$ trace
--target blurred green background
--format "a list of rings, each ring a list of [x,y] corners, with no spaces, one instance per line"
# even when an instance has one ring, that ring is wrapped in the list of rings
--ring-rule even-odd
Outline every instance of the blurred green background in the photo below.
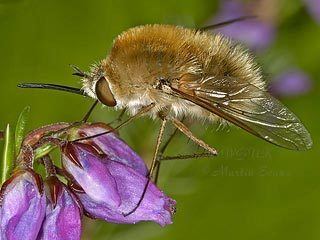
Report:
[[[270,63],[272,56],[281,56],[305,71],[313,81],[313,86],[310,92],[301,96],[281,99],[284,103],[300,117],[312,135],[314,142],[313,150],[305,152],[295,152],[279,148],[251,136],[243,131],[233,127],[218,131],[213,127],[204,127],[200,124],[192,126],[194,132],[220,151],[219,156],[213,159],[204,159],[166,162],[163,166],[160,178],[160,187],[177,201],[178,210],[172,225],[162,228],[152,223],[142,223],[135,225],[117,225],[96,221],[86,220],[83,239],[141,240],[146,239],[217,239],[221,240],[238,239],[254,240],[289,239],[320,239],[320,150],[319,146],[320,128],[319,120],[320,76],[319,72],[320,54],[320,27],[308,14],[303,2],[296,0],[278,1],[279,15],[275,42],[265,52],[258,55],[258,61],[263,64],[267,78],[272,78],[272,69],[278,67]],[[62,121],[75,121],[80,119],[93,101],[73,94],[46,91],[17,89],[16,85],[21,82],[44,82],[80,86],[79,79],[72,76],[69,64],[74,64],[85,70],[93,63],[105,57],[114,37],[127,28],[138,25],[150,23],[166,23],[183,25],[188,27],[203,26],[214,15],[218,8],[218,2],[211,0],[188,0],[180,1],[158,0],[153,1],[93,0],[89,1],[71,0],[1,0],[0,5],[0,95],[1,109],[0,128],[4,129],[6,124],[15,122],[20,111],[28,104],[32,108],[29,130],[46,124]],[[121,136],[145,159],[151,158],[159,123],[146,119],[140,119],[121,131]],[[167,153],[188,153],[200,150],[179,134]],[[94,113],[91,120],[108,122],[114,119],[118,113],[108,109],[99,107]]]

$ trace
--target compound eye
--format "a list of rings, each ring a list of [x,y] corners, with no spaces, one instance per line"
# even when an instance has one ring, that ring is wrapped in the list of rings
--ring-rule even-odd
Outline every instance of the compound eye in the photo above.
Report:
[[[116,101],[110,89],[109,84],[105,78],[106,77],[102,77],[97,81],[95,89],[97,97],[100,102],[105,105],[110,107],[114,107],[116,105]]]

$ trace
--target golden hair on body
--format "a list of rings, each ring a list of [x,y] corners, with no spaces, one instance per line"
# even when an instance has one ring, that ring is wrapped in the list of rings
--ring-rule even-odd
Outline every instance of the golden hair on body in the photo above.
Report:
[[[294,114],[266,92],[265,83],[258,67],[249,53],[240,46],[222,35],[170,25],[146,25],[129,29],[117,37],[109,54],[106,59],[102,60],[100,65],[96,66],[88,76],[83,79],[83,90],[90,96],[101,101],[104,94],[108,102],[111,98],[111,106],[128,109],[131,114],[135,114],[143,107],[153,102],[154,106],[148,113],[151,117],[157,117],[159,113],[165,111],[168,117],[178,118],[184,116],[213,121],[225,119],[255,135],[277,145],[292,149],[301,150],[310,148],[312,144],[311,136]],[[102,77],[105,86],[103,90],[97,87],[97,83]],[[97,96],[98,91],[102,97]]]
[[[190,81],[212,81],[216,79],[223,79],[227,76],[236,78],[240,81],[251,83],[259,88],[264,89],[265,85],[260,72],[250,55],[238,45],[233,44],[230,40],[220,34],[214,35],[210,33],[169,25],[148,25],[132,28],[118,36],[115,40],[109,55],[100,65],[93,68],[92,77],[83,79],[83,90],[92,97],[96,99],[95,86],[102,74],[106,79],[117,103],[116,108],[127,108],[133,115],[143,106],[155,103],[155,107],[148,113],[153,117],[157,117],[158,112],[169,108],[169,114],[175,117],[188,117],[205,118],[211,120],[217,120],[218,116],[186,100],[171,96],[156,89],[160,79],[170,82],[173,86],[182,87]]]
[[[83,92],[87,95],[98,100],[104,105],[128,110],[132,115],[138,115],[140,110],[148,108],[145,114],[155,118],[160,116],[164,121],[169,120],[178,128],[194,141],[210,152],[215,153],[209,146],[193,136],[191,132],[178,120],[183,117],[213,121],[228,121],[258,137],[279,146],[296,150],[303,150],[311,148],[312,142],[310,135],[304,126],[294,114],[266,91],[266,85],[259,68],[250,54],[239,45],[219,34],[213,34],[204,30],[190,29],[176,26],[155,24],[135,27],[122,33],[115,39],[108,56],[97,65],[88,73],[79,72],[74,74],[83,77]],[[58,88],[77,93],[77,89],[56,85],[26,84],[22,87]],[[163,135],[164,123],[159,135]],[[234,22],[239,19],[229,21],[229,23]]]

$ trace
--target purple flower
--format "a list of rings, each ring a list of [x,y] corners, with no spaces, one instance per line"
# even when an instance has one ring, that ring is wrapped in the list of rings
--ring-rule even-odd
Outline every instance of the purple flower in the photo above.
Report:
[[[119,193],[118,194],[117,184],[115,180],[108,169],[104,165],[99,155],[91,145],[80,143],[68,143],[64,146],[62,156],[62,163],[65,170],[71,174],[74,179],[89,196],[93,199],[98,202],[107,202],[110,207],[116,207],[120,205],[121,201]]]
[[[280,96],[292,96],[301,94],[305,93],[309,91],[312,85],[311,81],[307,75],[299,69],[293,69],[295,68],[287,70],[276,77],[270,85],[270,91],[273,95]]]
[[[42,182],[39,175],[38,175],[29,169],[27,170],[20,170],[14,173],[12,177],[5,182],[1,189],[0,218],[0,236],[1,240],[18,240],[22,239],[27,240],[32,240],[36,239],[45,215],[46,202],[46,198],[42,191]]]
[[[77,194],[84,208],[85,213],[91,217],[103,219],[109,222],[120,223],[135,223],[141,221],[153,221],[158,223],[163,226],[171,223],[172,213],[174,210],[175,202],[158,189],[152,182],[149,182],[146,192],[140,204],[138,203],[148,182],[146,166],[140,157],[114,134],[109,134],[89,140],[84,143],[76,142],[68,142],[62,149],[62,163],[65,170],[72,176],[75,188],[73,189],[80,189]],[[92,135],[107,130],[105,125],[91,125],[91,127],[87,126],[79,130],[79,135],[84,136]],[[123,216],[137,208],[137,209],[127,216]]]
[[[275,34],[275,27],[268,21],[259,18],[255,19],[250,19],[243,21],[231,24],[218,29],[219,32],[234,39],[244,43],[253,50],[257,50],[264,49],[270,45],[274,38]],[[221,3],[219,11],[214,19],[210,21],[211,24],[236,18],[244,16],[257,15],[248,10],[251,6],[248,5],[251,3],[244,4],[243,1],[235,0],[231,0],[229,1],[221,1]]]
[[[103,153],[107,155],[110,160],[119,162],[124,164],[133,168],[141,174],[145,175],[149,172],[142,158],[136,153],[124,142],[114,133],[110,132],[112,133],[107,134],[94,138],[86,143],[99,147]],[[78,131],[81,137],[90,136],[101,133],[112,129],[105,124],[99,123],[95,123],[93,124],[86,124],[81,126]]]
[[[47,191],[47,204],[45,220],[44,221],[37,240],[76,240],[81,238],[81,211],[74,195],[69,191],[65,185],[60,182],[56,177],[50,177],[46,182],[45,186]]]
[[[128,145],[118,138],[115,133],[106,134],[98,137],[80,141],[71,140],[111,130],[107,125],[101,123],[89,124],[67,128],[68,124],[59,123],[40,128],[28,134],[21,145],[21,150],[16,158],[17,167],[13,172],[11,177],[2,185],[0,193],[0,240],[18,240],[22,239],[31,240],[81,240],[81,228],[82,212],[93,218],[97,218],[116,223],[135,223],[141,221],[154,221],[163,226],[172,222],[172,217],[175,207],[175,202],[158,189],[147,177],[148,171],[144,162]],[[35,158],[39,158],[38,163],[43,164],[48,176],[43,187],[42,177],[32,170]],[[50,156],[50,151],[56,147],[60,148],[62,168],[56,166]],[[57,178],[56,173],[68,180],[68,187]],[[58,130],[62,136],[56,137],[59,133],[49,134]]]
[[[320,1],[318,0],[304,0],[308,9],[308,10],[314,19],[319,23],[320,23]]]
[[[103,159],[105,168],[110,170],[111,173],[116,182],[118,190],[121,199],[121,203],[118,207],[111,208],[107,201],[103,202],[98,202],[91,198],[88,194],[82,193],[78,193],[78,196],[82,203],[85,210],[89,216],[106,220],[106,221],[116,223],[135,223],[141,221],[152,221],[156,222],[162,226],[172,223],[172,215],[175,210],[175,201],[169,198],[152,183],[150,182],[141,203],[137,209],[126,217],[124,214],[130,213],[137,205],[143,193],[145,187],[148,181],[146,177],[141,175],[134,170],[120,163],[114,162],[107,159]]]

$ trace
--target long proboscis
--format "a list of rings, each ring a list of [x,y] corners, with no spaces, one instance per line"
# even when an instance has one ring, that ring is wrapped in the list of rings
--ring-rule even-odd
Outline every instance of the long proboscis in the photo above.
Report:
[[[88,96],[82,89],[66,86],[54,84],[38,83],[21,83],[23,84],[18,84],[18,87],[23,88],[28,88],[45,89],[49,89],[53,90],[69,92],[72,93],[88,97]]]

